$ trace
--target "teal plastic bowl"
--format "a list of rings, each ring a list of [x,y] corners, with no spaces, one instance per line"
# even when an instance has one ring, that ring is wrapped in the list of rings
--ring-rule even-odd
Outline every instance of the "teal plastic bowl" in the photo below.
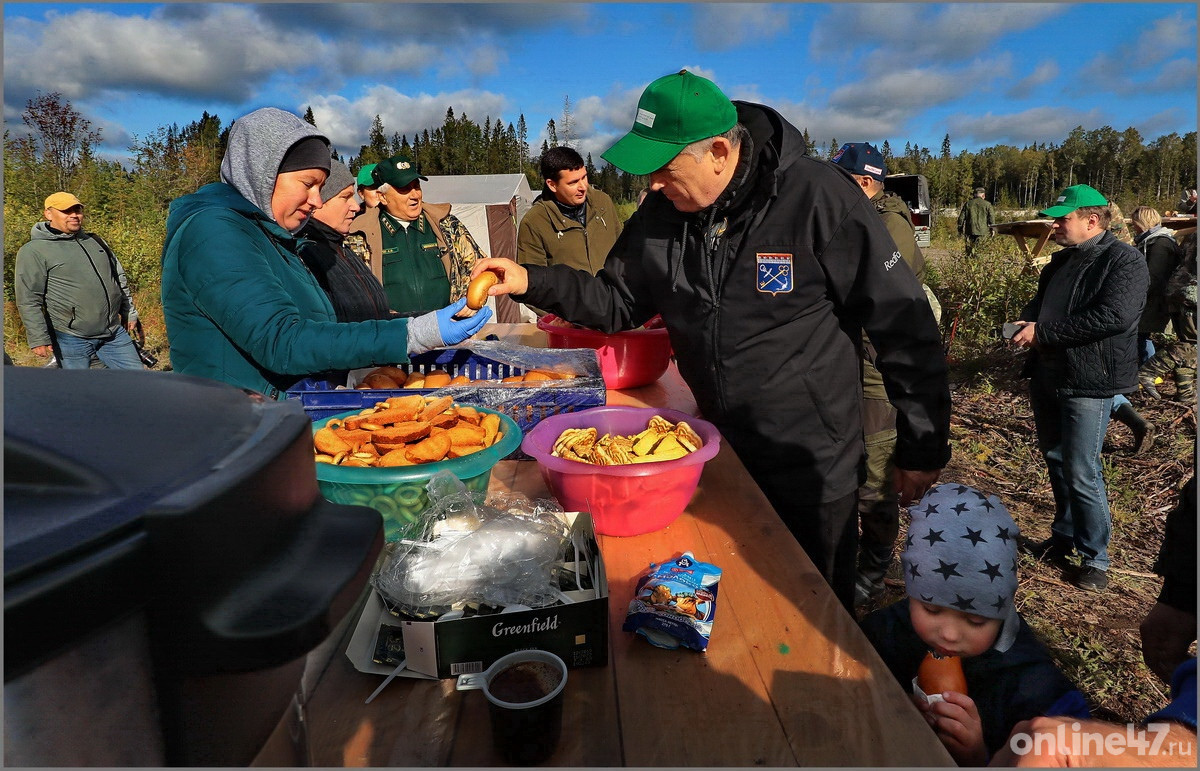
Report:
[[[335,503],[363,505],[376,509],[383,517],[386,541],[394,541],[419,536],[420,515],[430,506],[426,486],[430,478],[439,471],[448,471],[461,480],[470,491],[485,492],[489,484],[491,472],[496,463],[518,448],[522,440],[522,432],[513,419],[502,413],[485,407],[470,405],[480,412],[496,414],[500,417],[503,437],[492,446],[463,457],[420,465],[382,468],[337,466],[327,463],[315,463],[318,485],[323,497]],[[342,420],[359,414],[360,410],[353,410],[313,422],[313,434],[332,420]]]

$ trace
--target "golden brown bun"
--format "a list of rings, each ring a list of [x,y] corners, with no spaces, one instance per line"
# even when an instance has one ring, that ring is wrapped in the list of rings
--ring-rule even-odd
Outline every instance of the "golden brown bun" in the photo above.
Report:
[[[362,384],[371,389],[397,389],[401,387],[394,379],[387,375],[379,372],[372,372],[365,377]]]
[[[372,373],[380,373],[386,375],[391,378],[400,386],[404,385],[408,377],[408,373],[398,367],[390,365],[384,365],[372,370]]]
[[[451,378],[448,373],[440,369],[436,369],[425,374],[424,385],[425,388],[439,388],[450,384]]]
[[[488,298],[488,290],[500,281],[497,274],[491,271],[485,271],[470,282],[466,293],[467,307],[476,310],[482,309]]]

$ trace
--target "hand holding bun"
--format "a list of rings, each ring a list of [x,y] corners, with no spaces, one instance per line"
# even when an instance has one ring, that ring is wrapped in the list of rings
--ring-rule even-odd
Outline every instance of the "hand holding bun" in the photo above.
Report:
[[[927,695],[940,694],[947,691],[953,691],[967,695],[967,687],[960,657],[956,656],[947,656],[941,657],[930,651],[920,665],[917,676],[917,684]]]
[[[459,317],[468,317],[483,307],[487,302],[489,289],[500,281],[499,275],[489,270],[481,273],[471,281],[466,292],[467,306],[460,312]]]

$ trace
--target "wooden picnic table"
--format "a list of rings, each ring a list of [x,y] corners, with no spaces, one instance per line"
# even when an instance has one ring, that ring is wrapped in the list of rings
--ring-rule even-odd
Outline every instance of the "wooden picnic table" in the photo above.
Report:
[[[598,536],[609,585],[609,659],[606,666],[571,668],[566,686],[562,738],[548,766],[953,766],[952,760],[732,451],[725,445],[705,467],[696,495],[681,517],[661,531],[634,537]],[[321,668],[306,674],[304,762],[317,766],[503,766],[492,748],[487,704],[481,692],[455,690],[455,680],[396,679],[370,704],[363,704],[382,678],[357,672],[344,653],[353,623],[341,627]],[[707,652],[658,649],[620,628],[637,579],[652,562],[660,562],[686,551],[723,569],[713,633]],[[656,384],[607,394],[609,404],[668,407],[696,414],[696,402],[673,364]],[[549,495],[534,461],[502,461],[494,468],[490,490],[518,490],[534,498]],[[508,339],[545,345],[545,336],[532,325],[492,325]]]
[[[992,226],[995,233],[1001,235],[1009,235],[1013,237],[1020,251],[1026,256],[1029,265],[1039,267],[1049,260],[1049,256],[1041,257],[1042,252],[1050,240],[1052,219],[1034,219],[996,224]],[[1191,232],[1195,231],[1197,220],[1196,215],[1182,215],[1163,218],[1162,225],[1175,231],[1177,238],[1181,238]],[[1028,239],[1034,239],[1033,249],[1029,248]],[[1130,220],[1126,218],[1125,223],[1129,224]]]

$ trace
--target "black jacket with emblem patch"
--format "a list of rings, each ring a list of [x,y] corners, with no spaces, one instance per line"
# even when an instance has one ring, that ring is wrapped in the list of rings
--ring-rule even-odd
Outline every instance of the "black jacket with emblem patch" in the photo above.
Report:
[[[851,494],[860,482],[863,451],[858,341],[864,328],[879,351],[877,365],[885,377],[889,398],[898,410],[897,466],[913,470],[940,470],[948,460],[950,398],[940,335],[920,283],[902,259],[873,205],[842,168],[808,156],[800,133],[771,108],[737,101],[739,121],[750,130],[752,142],[745,167],[739,163],[737,180],[715,205],[695,214],[680,213],[661,192],[651,193],[629,220],[598,276],[561,266],[529,266],[529,290],[517,299],[552,311],[571,321],[608,332],[634,328],[661,312],[682,374],[695,396],[703,417],[715,423],[777,508],[781,500],[809,506]]]

